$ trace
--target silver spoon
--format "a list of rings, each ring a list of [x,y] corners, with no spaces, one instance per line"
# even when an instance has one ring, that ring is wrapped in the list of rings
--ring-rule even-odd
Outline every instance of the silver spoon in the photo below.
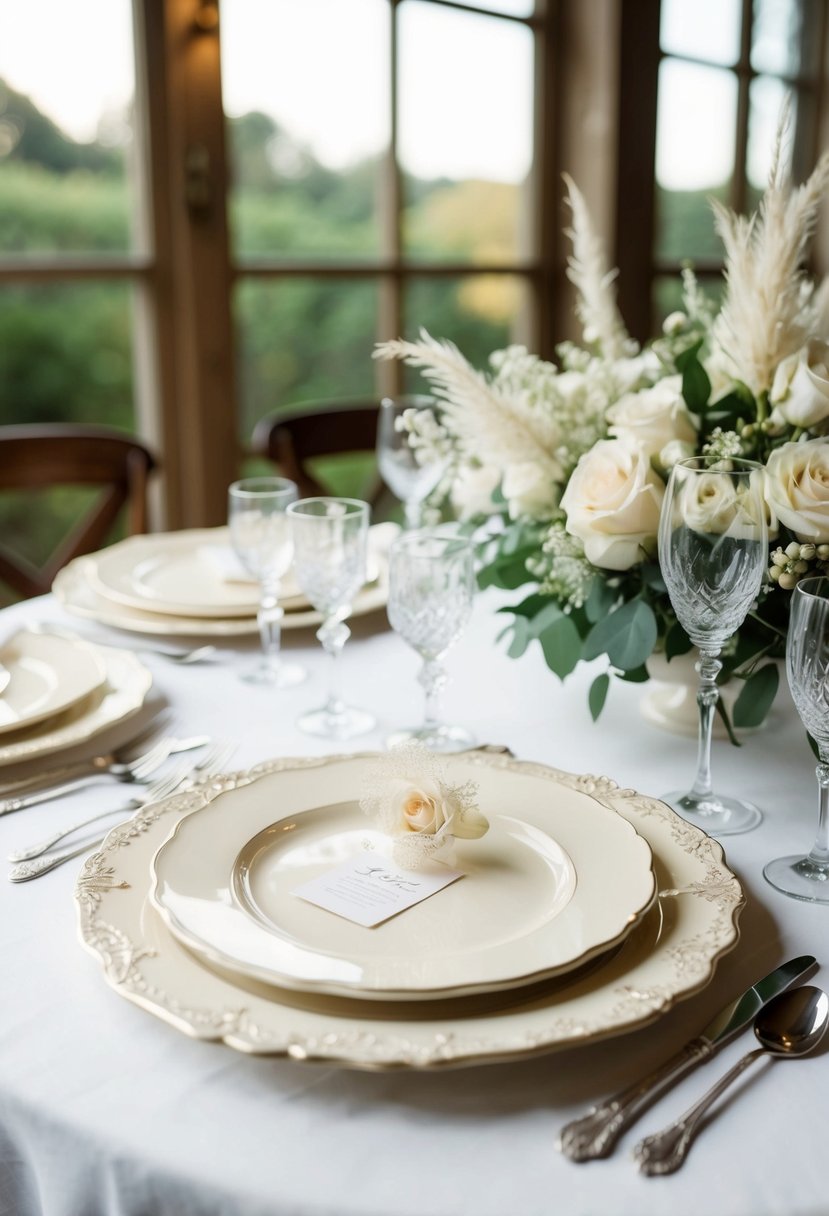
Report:
[[[778,994],[761,1009],[754,1020],[754,1033],[761,1046],[746,1054],[696,1103],[677,1120],[661,1131],[640,1141],[633,1151],[641,1173],[651,1176],[672,1173],[684,1162],[702,1117],[715,1100],[757,1059],[766,1054],[779,1058],[793,1058],[807,1054],[819,1043],[829,1024],[829,998],[825,992],[815,986],[805,985]]]

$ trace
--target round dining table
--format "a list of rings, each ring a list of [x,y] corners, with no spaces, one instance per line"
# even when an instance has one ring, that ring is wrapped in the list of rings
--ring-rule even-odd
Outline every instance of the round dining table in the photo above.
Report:
[[[556,1148],[559,1130],[598,1100],[637,1080],[694,1037],[720,1008],[785,959],[813,953],[819,965],[808,982],[829,985],[829,907],[796,901],[769,887],[761,873],[766,860],[811,847],[817,818],[814,760],[785,686],[766,722],[737,747],[718,739],[713,748],[714,785],[752,800],[764,813],[756,830],[721,841],[745,894],[738,945],[718,961],[711,982],[638,1031],[530,1058],[445,1069],[374,1072],[239,1052],[222,1043],[195,1040],[117,994],[79,940],[73,892],[83,857],[32,881],[0,887],[0,1213],[4,1216],[550,1216],[825,1216],[829,1211],[829,1168],[823,1158],[829,1100],[829,1037],[806,1059],[758,1062],[716,1108],[678,1173],[652,1178],[639,1174],[631,1150],[641,1138],[674,1120],[755,1042],[750,1026],[656,1101],[604,1160],[575,1164]],[[391,731],[418,723],[422,710],[418,656],[390,629],[384,610],[356,619],[340,662],[344,696],[377,715],[374,732],[336,745],[298,732],[296,718],[325,699],[328,661],[311,630],[284,631],[284,651],[308,670],[305,684],[279,691],[241,679],[257,660],[257,639],[221,643],[212,661],[183,666],[139,649],[155,641],[78,621],[49,596],[3,610],[3,636],[34,622],[50,622],[137,652],[153,673],[152,704],[171,706],[178,733],[203,734],[237,745],[229,767],[242,770],[271,758],[382,749]],[[547,668],[537,642],[518,660],[506,654],[502,591],[479,593],[467,631],[447,656],[445,715],[469,728],[480,744],[504,745],[517,756],[575,773],[600,774],[654,797],[693,780],[696,741],[647,722],[639,710],[644,686],[614,681],[599,721],[591,720],[587,695],[600,663],[581,667],[563,682]],[[0,818],[3,856],[69,823],[126,801],[130,788],[102,778],[98,786]]]

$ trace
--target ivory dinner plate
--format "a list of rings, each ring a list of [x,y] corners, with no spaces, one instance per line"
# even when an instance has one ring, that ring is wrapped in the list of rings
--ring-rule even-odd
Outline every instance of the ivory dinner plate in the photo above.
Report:
[[[75,890],[81,941],[100,963],[105,979],[119,994],[191,1037],[222,1042],[237,1050],[367,1069],[434,1068],[515,1059],[583,1044],[645,1026],[709,983],[719,958],[736,945],[743,894],[735,875],[726,866],[721,846],[658,800],[618,787],[608,779],[574,775],[504,756],[481,753],[470,760],[480,770],[531,776],[548,782],[552,797],[559,789],[578,792],[619,813],[642,835],[652,850],[659,898],[610,959],[566,977],[527,988],[437,1002],[364,1001],[286,990],[228,974],[198,958],[172,935],[152,905],[149,893],[151,859],[183,816],[207,806],[221,794],[258,781],[264,794],[278,795],[283,773],[329,769],[336,776],[342,758],[278,759],[249,772],[227,776],[138,811],[131,821],[112,830],[99,850],[84,862]]]
[[[99,586],[96,573],[100,554],[76,558],[66,565],[56,576],[52,589],[58,599],[71,614],[116,628],[141,634],[202,638],[240,637],[258,635],[255,607],[248,616],[230,616],[180,615],[167,611],[152,610],[148,607],[134,607],[114,599]],[[358,617],[384,608],[388,598],[388,547],[399,529],[394,523],[377,524],[369,530],[369,558],[374,579],[358,593],[352,606],[351,617]],[[320,613],[308,607],[292,607],[300,600],[296,597],[284,601],[285,612],[281,624],[283,630],[318,627],[323,619]],[[212,534],[223,530],[206,530]]]
[[[56,753],[83,743],[127,718],[141,708],[152,685],[152,674],[130,651],[92,647],[103,667],[103,679],[92,691],[63,711],[38,724],[29,725],[4,738],[0,745],[0,766],[21,762]]]
[[[99,651],[80,640],[75,641],[62,636],[22,630],[0,647],[0,662],[10,673],[10,680],[0,699],[0,735],[35,725],[61,713],[82,700],[102,684],[106,676],[106,669]]]
[[[152,898],[172,933],[198,954],[228,970],[288,988],[377,999],[432,999],[496,990],[539,981],[578,966],[621,941],[646,912],[656,895],[650,848],[628,821],[578,790],[550,789],[550,782],[529,774],[483,769],[463,757],[447,761],[447,780],[457,786],[473,779],[479,786],[477,800],[491,827],[482,840],[456,842],[454,867],[465,876],[426,900],[370,929],[312,904],[294,894],[296,888],[355,858],[381,864],[390,844],[357,805],[369,760],[360,757],[313,769],[292,771],[224,793],[200,812],[182,820],[154,859]]]

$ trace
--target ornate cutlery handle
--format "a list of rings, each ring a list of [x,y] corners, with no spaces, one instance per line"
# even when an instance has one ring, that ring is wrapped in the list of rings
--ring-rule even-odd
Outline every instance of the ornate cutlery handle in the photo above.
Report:
[[[47,801],[60,797],[93,784],[98,784],[94,775],[89,776],[60,784],[26,795],[5,800],[0,803],[0,816],[7,814]]]
[[[94,849],[105,837],[100,837],[93,841],[42,857],[32,861],[28,861],[15,866],[9,871],[8,877],[10,881],[18,883],[37,878],[71,859]]]
[[[585,1116],[567,1124],[560,1133],[558,1148],[571,1160],[580,1162],[607,1157],[622,1134],[651,1103],[660,1092],[713,1053],[714,1049],[705,1039],[697,1038],[692,1040],[675,1055],[644,1078],[595,1107]]]
[[[645,1138],[636,1145],[633,1153],[641,1173],[650,1176],[664,1175],[676,1171],[686,1158],[702,1117],[715,1100],[758,1058],[767,1053],[765,1048],[759,1047],[743,1056],[704,1096],[677,1120],[661,1131]]]

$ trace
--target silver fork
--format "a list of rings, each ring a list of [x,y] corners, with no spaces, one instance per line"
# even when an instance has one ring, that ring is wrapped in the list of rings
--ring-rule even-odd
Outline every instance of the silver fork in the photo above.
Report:
[[[217,652],[217,647],[211,643],[188,650],[179,650],[175,648],[158,645],[126,643],[133,651],[157,655],[182,665],[188,665],[201,662],[214,657]],[[80,631],[73,627],[71,631],[62,626],[42,621],[30,626],[35,631],[60,633],[64,636],[72,636],[101,645],[118,647],[119,641],[109,641],[90,632]]]
[[[121,783],[141,782],[157,771],[170,755],[204,746],[209,742],[209,736],[196,736],[183,739],[169,736],[161,739],[147,751],[129,763],[118,763],[101,770],[76,779],[0,801],[0,816],[57,798],[98,783],[101,776],[112,776]]]
[[[161,779],[129,803],[97,814],[61,830],[23,850],[8,854],[8,861],[19,863],[25,862],[41,856],[62,839],[101,819],[130,810],[160,799],[184,782],[189,783],[194,776],[219,772],[238,746],[234,743],[220,741],[212,745],[196,765],[179,766],[169,777]],[[81,846],[78,851],[94,847],[97,841]],[[68,859],[76,853],[64,851],[60,856]],[[175,780],[172,788],[166,788],[171,778]],[[21,881],[14,878],[10,875],[11,881]]]

